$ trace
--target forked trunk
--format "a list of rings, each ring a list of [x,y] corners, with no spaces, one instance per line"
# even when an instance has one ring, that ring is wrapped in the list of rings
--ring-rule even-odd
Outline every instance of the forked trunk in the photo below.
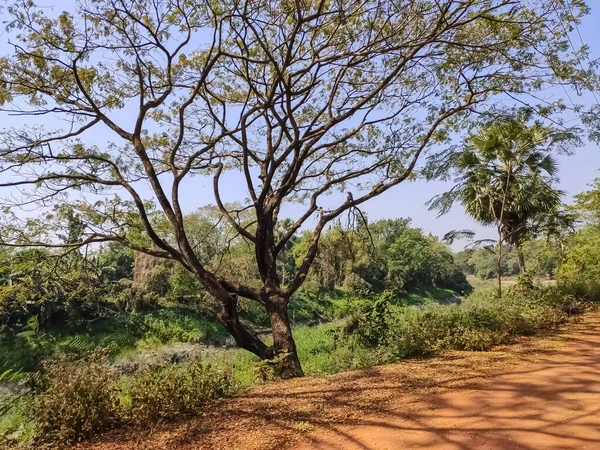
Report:
[[[304,376],[297,352],[287,312],[286,301],[282,298],[277,298],[268,303],[267,308],[269,315],[273,340],[273,350],[274,356],[272,360],[278,376],[285,379]]]
[[[282,298],[269,299],[266,306],[269,316],[274,345],[268,346],[257,336],[252,334],[241,324],[237,311],[237,298],[235,294],[221,299],[222,309],[219,315],[220,320],[235,340],[237,345],[273,365],[277,376],[284,379],[304,376],[297,353],[287,312],[287,302]]]

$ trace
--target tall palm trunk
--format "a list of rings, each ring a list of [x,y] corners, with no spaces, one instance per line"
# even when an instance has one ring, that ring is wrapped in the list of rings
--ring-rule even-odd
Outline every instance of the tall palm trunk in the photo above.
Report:
[[[520,274],[524,274],[526,270],[525,264],[525,260],[522,248],[519,246],[516,247],[517,259],[520,271]]]
[[[497,268],[496,270],[497,274],[498,296],[500,299],[502,295],[502,258],[503,242],[501,228],[502,227],[498,226],[498,240],[497,263]]]

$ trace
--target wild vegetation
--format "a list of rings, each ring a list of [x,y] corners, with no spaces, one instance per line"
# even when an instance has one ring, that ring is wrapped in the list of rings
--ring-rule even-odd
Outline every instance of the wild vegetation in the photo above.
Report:
[[[51,16],[33,2],[15,2],[7,8],[10,38],[16,42],[0,63],[0,103],[26,117],[52,117],[73,125],[65,129],[26,124],[4,131],[2,151],[4,187],[18,189],[23,195],[10,198],[1,237],[7,245],[79,247],[114,240],[132,249],[179,264],[218,302],[220,320],[239,346],[266,360],[278,359],[283,377],[302,376],[287,310],[292,297],[302,286],[316,258],[322,232],[344,214],[360,216],[359,208],[367,201],[416,176],[423,154],[433,154],[485,114],[507,114],[512,110],[495,111],[498,96],[518,96],[521,103],[550,119],[564,108],[562,102],[539,101],[538,94],[554,86],[592,81],[591,75],[578,68],[580,53],[564,46],[570,24],[576,24],[588,10],[585,4],[557,10],[554,0],[521,2],[517,8],[511,0],[431,2],[427,0],[312,2],[227,2],[217,5],[189,0],[135,1],[108,0],[96,2],[79,1],[73,10]],[[223,273],[197,247],[186,226],[181,197],[193,176],[212,177],[213,197],[221,216],[251,248],[260,283],[250,285],[236,275]],[[248,330],[236,311],[240,298],[253,302],[268,315],[273,342],[270,346]],[[279,267],[283,252],[303,226],[312,230],[301,262],[283,283]],[[80,232],[61,245],[54,241],[75,214],[81,223]],[[236,178],[243,195],[230,205],[223,199],[227,176]],[[16,215],[15,208],[36,204],[43,210],[37,221]],[[303,207],[289,222],[279,221],[281,209],[292,202]]]
[[[598,111],[545,93],[597,88],[599,80],[587,46],[575,48],[569,34],[590,10],[583,1],[446,0],[246,2],[179,0],[77,0],[63,12],[47,9],[33,1],[9,0],[3,10],[9,44],[0,57],[0,115],[12,118],[0,140],[0,445],[69,445],[117,426],[147,428],[179,416],[201,414],[212,403],[258,383],[311,374],[327,374],[455,349],[481,352],[523,336],[552,330],[600,299],[600,180],[569,202],[559,187],[557,157],[572,154],[578,145],[598,138]],[[454,230],[440,238],[412,225],[410,218],[371,219],[362,208],[373,198],[416,179],[449,181],[450,187],[428,203],[442,215],[458,204],[477,223],[495,228],[497,239],[477,239],[470,230]],[[201,207],[189,208],[191,197],[202,197]],[[456,253],[458,238],[473,241]],[[496,287],[482,287],[496,277]]]

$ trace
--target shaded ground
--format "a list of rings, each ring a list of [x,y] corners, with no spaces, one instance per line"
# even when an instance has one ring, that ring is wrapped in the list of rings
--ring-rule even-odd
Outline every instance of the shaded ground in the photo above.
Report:
[[[413,360],[362,371],[349,372],[328,377],[299,379],[260,386],[243,395],[223,401],[208,410],[204,416],[158,427],[150,434],[126,430],[81,447],[90,450],[163,449],[175,450],[208,449],[383,449],[425,448],[432,449],[600,449],[600,314],[589,314],[565,327],[561,333],[545,338],[527,338],[512,346],[501,347],[488,353],[452,352],[427,360]]]

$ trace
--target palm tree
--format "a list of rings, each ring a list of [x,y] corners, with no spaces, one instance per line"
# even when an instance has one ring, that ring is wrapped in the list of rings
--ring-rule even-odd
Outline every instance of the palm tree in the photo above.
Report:
[[[521,249],[524,242],[531,234],[531,221],[538,215],[551,210],[561,203],[562,192],[553,187],[558,167],[555,158],[550,154],[548,145],[552,140],[550,129],[538,123],[531,126],[515,119],[510,119],[484,128],[467,139],[461,151],[450,154],[447,160],[448,167],[459,175],[454,179],[455,185],[451,190],[435,197],[429,202],[430,208],[439,210],[441,215],[449,211],[455,201],[460,202],[468,214],[481,224],[496,226],[498,233],[497,273],[499,295],[502,287],[501,274],[502,242],[516,246],[521,272],[526,269]]]

